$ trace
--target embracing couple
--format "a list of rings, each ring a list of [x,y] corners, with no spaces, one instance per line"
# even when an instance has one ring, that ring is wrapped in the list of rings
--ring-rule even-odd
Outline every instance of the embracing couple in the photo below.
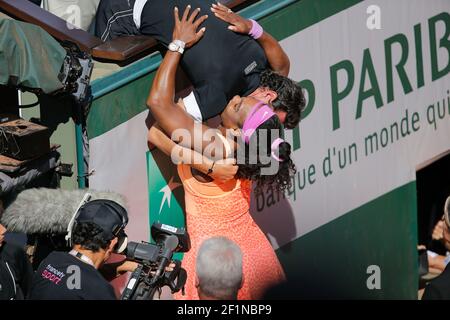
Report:
[[[185,190],[186,212],[186,225],[192,241],[192,248],[185,256],[182,263],[187,272],[186,295],[177,294],[179,299],[198,299],[195,259],[199,247],[203,240],[215,236],[225,236],[236,242],[243,251],[243,277],[238,299],[261,299],[268,288],[284,280],[284,272],[272,247],[249,213],[252,183],[256,182],[256,192],[267,185],[281,192],[290,186],[295,167],[291,159],[291,145],[283,139],[284,127],[293,128],[298,125],[305,101],[301,88],[293,81],[287,78],[290,66],[288,57],[275,39],[263,30],[256,21],[244,19],[223,5],[207,0],[170,0],[166,1],[146,0],[108,0],[100,4],[97,20],[97,33],[107,38],[127,34],[143,34],[152,36],[168,48],[154,79],[147,103],[157,123],[149,129],[148,140],[178,162],[178,171]],[[191,81],[194,90],[186,98],[175,101],[176,70],[180,65]],[[221,125],[217,128],[210,128],[203,122],[220,115]],[[226,287],[227,277],[225,273],[222,287]],[[220,298],[228,299],[227,291]]]

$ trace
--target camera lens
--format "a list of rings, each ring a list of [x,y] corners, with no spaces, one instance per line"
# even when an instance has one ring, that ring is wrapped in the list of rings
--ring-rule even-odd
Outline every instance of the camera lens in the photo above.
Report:
[[[159,247],[155,245],[148,243],[142,243],[130,242],[127,246],[126,253],[125,253],[128,259],[138,261],[156,262],[158,257]]]

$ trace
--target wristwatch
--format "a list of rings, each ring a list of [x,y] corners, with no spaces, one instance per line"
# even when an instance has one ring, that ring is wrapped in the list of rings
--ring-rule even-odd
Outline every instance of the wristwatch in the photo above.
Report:
[[[169,44],[168,48],[169,50],[174,52],[178,52],[181,54],[185,53],[184,52],[185,46],[185,42],[184,42],[180,40],[174,40]]]

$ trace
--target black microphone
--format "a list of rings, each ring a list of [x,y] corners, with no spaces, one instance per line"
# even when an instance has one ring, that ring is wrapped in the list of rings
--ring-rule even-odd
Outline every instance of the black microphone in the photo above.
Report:
[[[163,251],[161,255],[161,262],[156,272],[155,277],[155,278],[159,278],[164,272],[166,267],[167,267],[170,262],[172,258],[173,252],[178,246],[179,242],[178,237],[174,235],[167,235],[163,241]]]

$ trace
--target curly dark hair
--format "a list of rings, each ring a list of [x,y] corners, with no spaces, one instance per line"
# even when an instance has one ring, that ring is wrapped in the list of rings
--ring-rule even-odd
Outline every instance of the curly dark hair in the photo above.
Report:
[[[271,148],[273,142],[278,138],[282,137],[283,127],[278,117],[275,115],[260,125],[250,139],[250,143],[239,142],[240,150],[236,152],[236,159],[238,159],[238,171],[236,175],[237,178],[252,180],[257,182],[257,190],[262,190],[263,187],[270,186],[279,191],[283,191],[292,186],[292,176],[296,173],[296,169],[291,157],[291,145],[287,142],[282,142],[274,154],[282,160],[280,163],[271,156],[272,151]],[[272,166],[274,164],[279,166],[277,172],[273,174],[266,174],[261,171]],[[270,158],[270,162],[266,161]],[[266,159],[261,159],[263,157]]]
[[[272,103],[274,110],[281,110],[287,112],[286,121],[283,125],[289,129],[295,128],[299,123],[301,118],[301,114],[306,105],[306,100],[304,96],[303,89],[294,81],[271,70],[267,69],[261,73],[260,82],[260,87],[264,87],[277,92],[278,98],[274,101]]]
[[[112,240],[105,240],[102,235],[103,229],[91,222],[80,222],[82,223],[77,223],[74,229],[72,237],[73,237],[73,243],[79,245],[84,249],[91,250],[89,251],[97,252],[101,249],[106,250],[110,244]]]

